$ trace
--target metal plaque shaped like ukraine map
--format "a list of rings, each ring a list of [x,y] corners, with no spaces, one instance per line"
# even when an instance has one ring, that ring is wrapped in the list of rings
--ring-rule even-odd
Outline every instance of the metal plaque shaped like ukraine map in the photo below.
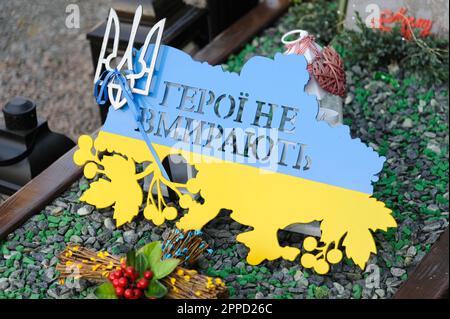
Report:
[[[132,32],[127,50],[117,68],[109,67],[109,62],[117,53],[119,26],[117,15],[111,10],[96,77],[95,94],[99,103],[111,102],[105,124],[95,139],[85,135],[80,137],[74,159],[77,165],[84,165],[84,175],[93,181],[80,199],[99,208],[113,207],[117,226],[131,221],[142,211],[144,216],[156,225],[179,218],[175,225],[183,230],[200,229],[217,215],[221,209],[231,210],[231,218],[244,225],[251,226],[252,230],[238,235],[236,239],[250,249],[246,261],[253,265],[280,257],[292,261],[300,255],[299,248],[279,245],[277,231],[293,224],[320,222],[321,238],[306,237],[302,246],[307,251],[300,256],[301,264],[321,274],[328,273],[331,264],[340,262],[344,253],[363,269],[376,248],[372,232],[397,226],[390,210],[381,202],[372,197],[373,185],[386,160],[358,139],[351,139],[349,127],[344,125],[332,126],[316,119],[319,108],[317,98],[304,92],[309,76],[305,56],[276,54],[274,58],[253,57],[245,64],[240,73],[225,72],[221,67],[195,61],[185,52],[160,44],[164,19],[151,30],[141,50],[133,49],[134,36]],[[161,163],[170,154],[180,154],[197,172],[185,184],[172,181]],[[112,25],[116,34],[111,55],[105,58],[105,50]],[[162,188],[170,190],[178,199],[173,204],[163,195]],[[142,9],[138,8],[132,28],[137,29]],[[144,180],[149,180],[145,197],[143,190]],[[148,44],[155,33],[157,38],[155,44]],[[103,63],[107,70],[100,74]]]

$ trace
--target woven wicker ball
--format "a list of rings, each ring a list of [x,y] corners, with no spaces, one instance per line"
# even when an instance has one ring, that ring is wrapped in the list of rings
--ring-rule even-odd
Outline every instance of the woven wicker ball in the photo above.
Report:
[[[337,52],[332,47],[328,46],[322,50],[320,55],[316,57],[312,64],[308,64],[308,70],[315,78],[322,89],[334,95],[345,97],[346,93],[346,79],[343,61]]]

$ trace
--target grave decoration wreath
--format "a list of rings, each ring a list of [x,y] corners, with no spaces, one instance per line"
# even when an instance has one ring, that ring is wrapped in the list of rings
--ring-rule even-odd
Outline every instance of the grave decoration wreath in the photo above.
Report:
[[[95,290],[95,295],[100,299],[138,299],[142,298],[153,299],[161,298],[182,299],[206,299],[227,298],[228,290],[221,279],[202,275],[193,269],[184,268],[183,266],[191,267],[204,251],[211,252],[206,243],[200,238],[201,232],[196,231],[184,232],[177,230],[172,230],[163,242],[158,241],[150,242],[139,249],[129,251],[125,257],[112,256],[106,251],[97,252],[78,246],[68,246],[59,256],[60,261],[56,268],[60,275],[60,284],[82,279],[101,283]]]
[[[184,52],[161,44],[164,19],[153,26],[140,50],[132,48],[142,12],[141,5],[136,11],[127,48],[117,67],[112,69],[109,62],[118,55],[119,21],[114,9],[110,11],[95,77],[94,95],[99,104],[111,103],[105,123],[95,140],[88,136],[81,136],[78,141],[79,148],[74,155],[75,164],[84,166],[85,177],[94,180],[79,199],[100,208],[113,207],[117,227],[129,222],[138,215],[143,201],[142,179],[151,180],[142,214],[156,225],[178,218],[177,203],[185,212],[175,225],[180,230],[200,230],[224,208],[232,211],[230,217],[241,224],[253,227],[250,231],[237,235],[236,240],[250,248],[246,260],[251,265],[280,258],[293,261],[300,255],[300,248],[279,245],[277,231],[293,224],[320,222],[321,237],[319,241],[312,237],[306,237],[302,247],[308,252],[300,257],[301,264],[321,274],[328,273],[331,264],[339,263],[345,254],[364,270],[371,253],[377,253],[373,232],[397,226],[390,209],[373,197],[373,182],[377,181],[385,159],[359,139],[351,137],[349,127],[345,125],[331,126],[317,119],[319,108],[317,96],[308,94],[305,88],[314,78],[309,76],[306,57],[295,54],[276,54],[274,58],[254,57],[247,62],[240,74],[226,72],[220,67],[194,61]],[[313,75],[321,74],[317,82],[336,94],[344,95],[342,62],[334,51],[325,51],[312,70]],[[162,164],[163,159],[179,154],[198,172],[185,183],[178,183],[171,179]],[[116,27],[112,53],[105,56],[112,24]],[[173,203],[168,203],[163,195],[163,187],[177,195]],[[156,32],[156,42],[150,45],[150,41]]]

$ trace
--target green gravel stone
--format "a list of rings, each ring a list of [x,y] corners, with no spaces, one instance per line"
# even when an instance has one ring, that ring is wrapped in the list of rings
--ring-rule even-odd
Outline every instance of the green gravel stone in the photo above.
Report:
[[[22,261],[24,262],[22,263],[34,265],[35,261],[29,257],[27,257],[25,256]]]
[[[260,272],[265,274],[268,273],[269,273],[269,272],[268,268],[267,268],[263,266],[259,268]]]
[[[11,268],[7,270],[3,273],[2,277],[3,276],[5,278],[9,277],[9,276],[15,269],[10,267],[12,267],[12,263],[11,266],[8,266],[7,263],[8,265],[8,261],[6,262],[7,267]],[[9,260],[11,259],[7,259]]]
[[[64,236],[68,239],[70,239],[70,237],[74,234],[74,230],[71,228],[72,229],[68,229]]]
[[[55,216],[49,215],[51,216],[47,216],[49,217],[47,218],[50,223],[54,223],[58,224],[60,220],[60,218]]]
[[[25,234],[25,238],[29,241],[31,241],[33,239],[34,235],[34,233],[30,231],[29,231]]]
[[[16,252],[11,258],[16,260],[20,260],[22,257],[22,253],[20,252]]]
[[[315,297],[315,293],[314,293],[316,286],[313,284],[312,284],[308,286],[307,293],[307,298],[310,299],[314,298]]]
[[[358,284],[354,284],[352,290],[353,294],[353,298],[356,299],[360,299],[362,295],[362,287]]]
[[[24,248],[25,247],[21,245],[17,245],[15,248],[15,250],[19,252],[23,252]]]
[[[111,253],[114,255],[118,255],[120,252],[120,250],[116,247],[112,247],[111,249]]]
[[[8,267],[9,268],[13,266],[14,260],[14,258],[10,257],[11,258],[7,259],[5,264],[7,268]],[[6,278],[6,273],[9,271],[5,272],[5,276]]]
[[[275,279],[271,279],[267,282],[270,282],[268,283],[272,285],[276,285],[280,284],[279,280]]]
[[[146,241],[145,239],[140,239],[137,243],[138,246],[142,246],[145,245]],[[114,237],[112,241],[114,242],[116,240]]]
[[[7,245],[5,244],[3,245],[2,246],[2,254],[5,255],[9,255],[10,253],[9,249],[5,246]]]
[[[237,282],[242,286],[246,285],[247,284],[247,280],[243,279],[239,278],[241,279],[237,279]]]

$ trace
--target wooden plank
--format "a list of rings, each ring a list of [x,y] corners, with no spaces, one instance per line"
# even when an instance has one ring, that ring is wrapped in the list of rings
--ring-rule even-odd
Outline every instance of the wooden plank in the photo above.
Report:
[[[393,299],[439,299],[448,298],[449,284],[449,230],[447,226],[446,231],[441,235],[439,239],[432,247],[428,253],[414,270],[405,283],[400,288],[395,295]]]
[[[194,56],[194,59],[198,61],[205,61],[212,65],[215,65],[224,62],[228,56],[241,48],[252,38],[276,19],[286,12],[291,1],[289,0],[278,0],[277,2],[267,1],[260,3],[256,8],[252,10],[220,34],[211,42],[207,45]]]
[[[0,207],[0,240],[4,238],[11,232],[33,215],[39,212],[42,208],[70,186],[76,180],[81,177],[82,172],[82,168],[75,165],[72,158],[75,151],[78,147],[76,146],[61,157],[41,173],[25,185],[17,192],[7,199]]]

